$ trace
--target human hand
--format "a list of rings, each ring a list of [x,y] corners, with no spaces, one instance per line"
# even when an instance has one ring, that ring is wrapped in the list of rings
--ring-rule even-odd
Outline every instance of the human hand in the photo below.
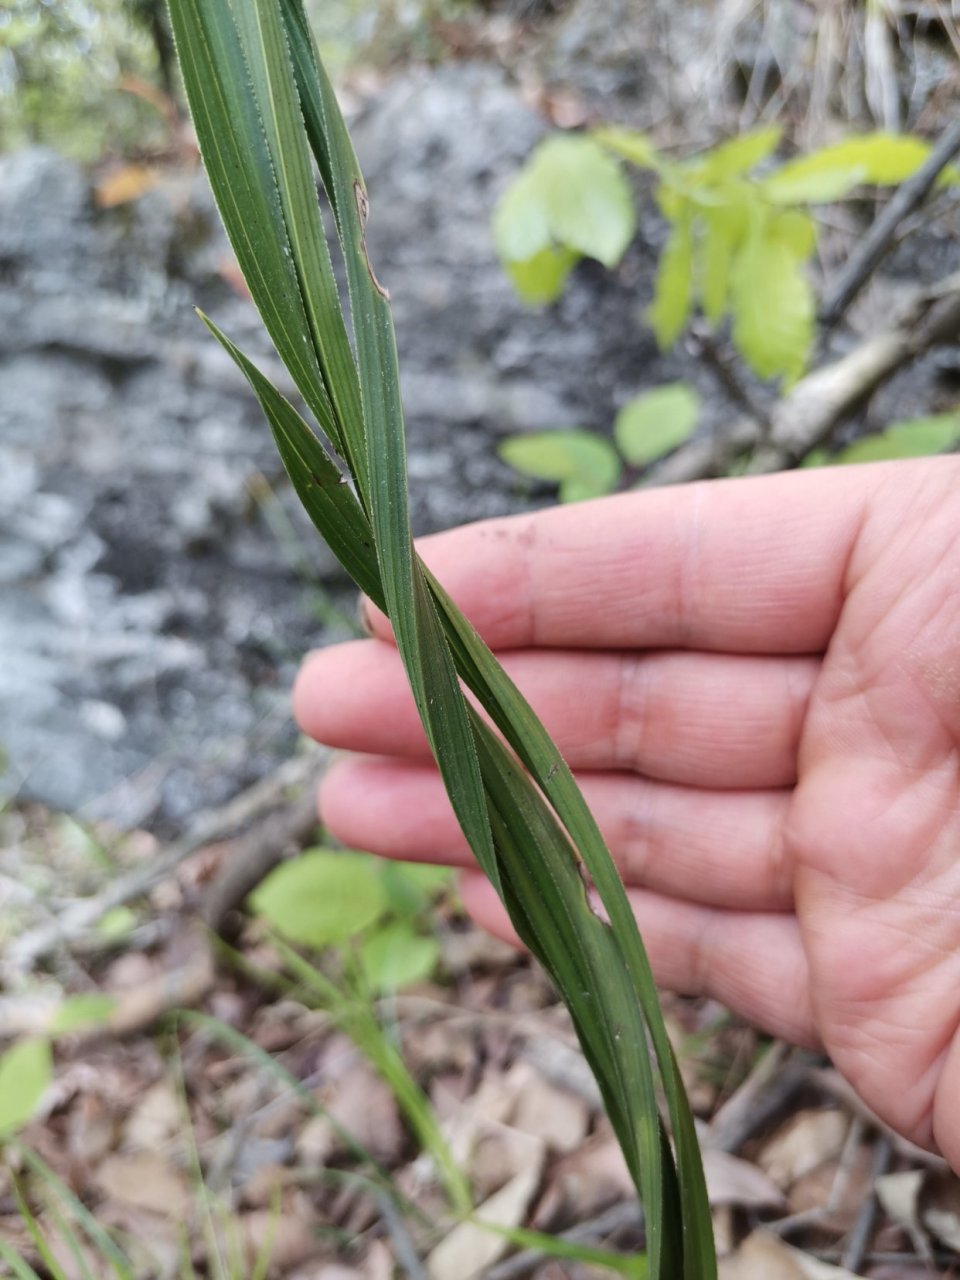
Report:
[[[714,997],[766,1030],[800,1044],[823,1046],[870,1107],[904,1135],[942,1152],[960,1172],[960,507],[960,459],[937,460],[794,473],[642,492],[479,524],[424,540],[420,552],[523,689],[576,773],[624,877],[657,979],[667,989]],[[344,843],[386,856],[446,862],[464,867],[462,899],[475,919],[500,937],[514,937],[495,892],[475,868],[433,766],[386,620],[369,609],[375,639],[336,646],[308,657],[294,691],[297,718],[307,734],[357,754],[334,763],[321,788],[322,820]]]

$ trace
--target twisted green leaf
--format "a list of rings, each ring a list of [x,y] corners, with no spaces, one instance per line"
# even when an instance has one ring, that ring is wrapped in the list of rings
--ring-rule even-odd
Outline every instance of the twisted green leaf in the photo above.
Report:
[[[285,466],[308,513],[355,582],[389,615],[424,727],[458,819],[480,864],[502,897],[519,934],[551,973],[572,1016],[646,1210],[649,1276],[703,1280],[715,1275],[711,1225],[693,1123],[658,1004],[650,969],[622,883],[568,768],[520,693],[414,552],[410,533],[403,424],[395,342],[387,294],[373,273],[365,244],[368,196],[332,87],[318,59],[300,0],[170,0],[173,24],[200,146],[229,236],[271,337],[329,442],[329,447],[264,377],[209,320],[208,325],[245,374],[261,403]],[[342,315],[307,154],[311,151],[333,214],[345,266],[352,336]],[[464,681],[500,732],[493,732],[460,693]],[[663,1090],[673,1146],[657,1110],[658,1089]]]

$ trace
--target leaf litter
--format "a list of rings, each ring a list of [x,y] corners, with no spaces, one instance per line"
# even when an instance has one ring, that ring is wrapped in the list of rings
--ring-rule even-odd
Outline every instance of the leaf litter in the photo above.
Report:
[[[217,1276],[215,1257],[235,1258],[248,1276],[258,1256],[270,1256],[267,1276],[304,1280],[389,1280],[410,1250],[430,1280],[529,1275],[545,1280],[613,1274],[588,1263],[543,1257],[511,1271],[526,1255],[521,1245],[480,1225],[482,1219],[629,1252],[642,1246],[642,1229],[624,1159],[583,1069],[566,1014],[529,961],[472,929],[448,905],[439,924],[441,963],[436,976],[384,1003],[385,1023],[433,1107],[455,1156],[470,1180],[477,1214],[459,1224],[448,1209],[429,1157],[418,1150],[391,1090],[330,1016],[216,961],[209,939],[192,925],[214,859],[230,858],[230,842],[198,853],[160,893],[136,908],[163,927],[61,956],[0,998],[2,1048],[39,1033],[68,995],[111,995],[106,1025],[80,1026],[55,1040],[55,1072],[36,1119],[4,1148],[0,1168],[0,1239],[37,1265],[38,1254],[16,1204],[19,1185],[66,1277],[83,1275],[58,1226],[71,1212],[26,1160],[31,1151],[122,1245],[138,1280],[175,1276]],[[711,1145],[711,1122],[726,1104],[749,1093],[767,1044],[712,1004],[667,997],[667,1022],[697,1109],[724,1280],[814,1280],[954,1275],[960,1262],[960,1183],[933,1158],[895,1152],[885,1174],[870,1173],[877,1132],[847,1102],[815,1059],[779,1109],[755,1128],[747,1117],[736,1134],[717,1128],[726,1150]],[[21,875],[42,864],[63,829],[56,816],[35,809],[0,815],[0,848],[15,844]],[[310,1106],[251,1056],[171,1016],[180,1005],[197,1007],[257,1046],[304,1087]],[[247,929],[239,952],[267,970],[277,960],[256,930]],[[869,1205],[875,1220],[854,1267],[843,1265],[844,1251]],[[96,874],[85,863],[58,884],[58,894],[96,891]],[[117,856],[128,865],[156,854],[153,842],[138,832]],[[93,1275],[103,1274],[103,1257],[81,1234],[81,1257]],[[374,1179],[381,1174],[393,1205],[388,1216]],[[61,868],[77,853],[59,852]]]

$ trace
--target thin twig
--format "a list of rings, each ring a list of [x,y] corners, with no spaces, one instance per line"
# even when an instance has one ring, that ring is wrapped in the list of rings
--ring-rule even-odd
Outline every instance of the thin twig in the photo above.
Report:
[[[203,917],[213,931],[228,941],[237,935],[236,912],[245,899],[291,851],[297,852],[306,847],[318,826],[316,799],[312,785],[306,795],[290,806],[269,815],[237,842],[237,846],[212,881],[204,896]]]
[[[393,1247],[395,1261],[408,1280],[428,1280],[428,1274],[418,1254],[402,1217],[388,1195],[384,1191],[376,1190],[374,1196],[382,1219],[389,1233]]]
[[[756,474],[777,471],[795,465],[813,449],[829,440],[834,431],[902,368],[936,346],[954,344],[960,331],[960,272],[916,296],[895,328],[868,338],[837,361],[821,367],[806,375],[770,412],[771,428],[767,439],[760,424],[748,416],[737,420],[706,438],[697,438],[651,470],[648,481],[661,486],[726,475],[736,461],[747,454],[752,455],[749,469]]]
[[[865,1120],[860,1115],[853,1115],[825,1208],[828,1217],[838,1212],[849,1190],[867,1128]]]
[[[853,1228],[843,1253],[841,1265],[852,1273],[857,1273],[863,1261],[874,1228],[878,1206],[873,1187],[877,1179],[888,1170],[892,1154],[892,1145],[883,1134],[878,1136],[872,1159],[870,1174],[871,1192],[864,1202]]]
[[[942,134],[924,163],[910,179],[902,183],[850,256],[844,271],[821,305],[819,318],[823,327],[830,328],[840,320],[893,243],[899,224],[924,201],[943,170],[960,151],[960,116]]]
[[[695,353],[702,358],[730,399],[766,432],[770,429],[768,407],[761,402],[739,376],[739,372],[728,351],[722,350],[705,325],[695,324],[691,335]]]
[[[781,1042],[776,1042],[767,1052],[737,1091],[717,1112],[710,1125],[705,1141],[707,1146],[734,1154],[743,1143],[778,1112],[804,1082],[810,1065],[810,1056],[798,1050],[791,1050]]]

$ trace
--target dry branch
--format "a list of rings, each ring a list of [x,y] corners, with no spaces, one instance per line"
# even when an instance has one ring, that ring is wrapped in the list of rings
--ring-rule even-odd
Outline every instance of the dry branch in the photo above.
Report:
[[[915,296],[895,328],[867,339],[842,358],[807,375],[771,410],[769,434],[756,422],[744,417],[710,439],[696,440],[655,469],[650,478],[657,484],[671,484],[725,475],[738,458],[753,450],[749,471],[763,474],[794,466],[814,448],[826,442],[839,425],[865,403],[874,392],[908,364],[935,347],[954,343],[960,335],[960,272]]]
[[[905,219],[925,200],[942,172],[960,151],[960,116],[942,134],[924,163],[911,178],[902,183],[850,256],[845,269],[821,306],[819,315],[820,323],[829,329],[839,321],[894,242],[898,229]]]
[[[318,827],[315,787],[310,786],[306,795],[284,808],[268,815],[240,839],[206,891],[202,912],[204,919],[213,931],[229,941],[236,935],[237,911],[245,899],[288,854],[298,852],[305,848]]]

